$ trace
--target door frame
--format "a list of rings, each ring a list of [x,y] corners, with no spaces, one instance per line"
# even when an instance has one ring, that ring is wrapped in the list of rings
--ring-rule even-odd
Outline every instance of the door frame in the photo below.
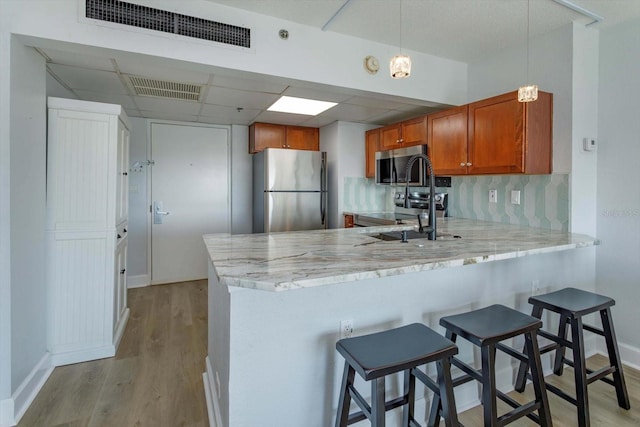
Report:
[[[152,154],[152,124],[159,124],[194,127],[201,127],[223,129],[227,130],[227,139],[226,143],[227,149],[227,199],[227,228],[230,234],[232,221],[231,216],[231,204],[232,198],[231,189],[232,185],[231,180],[231,167],[232,163],[231,140],[231,125],[222,125],[203,123],[187,122],[167,120],[149,119],[147,122],[146,154],[149,161],[153,161]],[[153,222],[152,205],[152,173],[151,169],[154,165],[150,165],[147,169],[146,184],[147,218],[147,263],[148,285],[153,285],[152,280],[152,220]]]

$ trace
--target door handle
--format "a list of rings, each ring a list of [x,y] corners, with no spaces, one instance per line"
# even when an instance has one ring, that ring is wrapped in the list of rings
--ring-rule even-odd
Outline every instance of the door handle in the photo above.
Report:
[[[163,222],[162,216],[165,216],[170,215],[170,211],[164,211],[163,208],[163,202],[161,201],[157,201],[159,202],[154,202],[154,219],[153,223],[156,224],[162,224]]]

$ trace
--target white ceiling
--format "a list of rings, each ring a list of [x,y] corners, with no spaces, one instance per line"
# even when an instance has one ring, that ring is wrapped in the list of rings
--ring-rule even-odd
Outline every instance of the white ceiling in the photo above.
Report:
[[[320,127],[337,120],[367,123],[386,124],[447,107],[424,101],[412,100],[254,74],[197,68],[173,61],[122,52],[94,50],[80,54],[62,49],[47,48],[38,49],[47,58],[49,74],[80,99],[121,104],[130,116],[138,117],[221,124],[249,124],[255,121]],[[402,0],[402,47],[470,63],[526,39],[527,2],[523,0]],[[400,0],[209,0],[214,2],[267,15],[310,26],[387,44],[398,45],[400,40]],[[202,84],[204,93],[199,102],[136,96],[128,82],[128,75]],[[532,36],[548,32],[574,21],[588,25],[592,20],[549,0],[530,0],[530,31]],[[604,17],[604,21],[594,24],[600,28],[640,16],[640,0],[571,0],[576,4]],[[270,112],[265,110],[282,94],[338,102],[339,105],[316,117]],[[328,21],[345,5],[332,22]]]

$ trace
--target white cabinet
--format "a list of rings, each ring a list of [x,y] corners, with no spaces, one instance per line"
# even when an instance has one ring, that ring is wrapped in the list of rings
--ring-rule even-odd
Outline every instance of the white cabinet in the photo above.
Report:
[[[48,348],[55,366],[114,356],[128,318],[126,275],[128,196],[129,133],[130,123],[121,106],[57,98],[48,98],[47,180],[47,257],[48,327]]]

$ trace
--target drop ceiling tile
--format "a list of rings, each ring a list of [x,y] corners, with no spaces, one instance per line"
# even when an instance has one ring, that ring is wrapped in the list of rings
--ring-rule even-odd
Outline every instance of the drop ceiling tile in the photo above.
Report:
[[[91,70],[63,65],[53,64],[48,64],[47,67],[60,79],[65,82],[65,84],[73,89],[84,90],[98,92],[112,92],[122,94],[127,94],[126,89],[115,72],[111,72],[96,70]]]
[[[210,78],[210,74],[190,70],[181,68],[175,68],[167,66],[166,60],[160,61],[150,57],[142,55],[120,58],[116,60],[121,73],[126,74],[176,82],[200,84],[207,84]]]
[[[330,124],[336,121],[336,119],[328,117],[315,116],[299,124],[303,126],[315,127],[319,128]]]
[[[165,98],[149,97],[135,96],[134,100],[139,109],[147,112],[156,111],[160,113],[174,113],[177,115],[197,115],[200,108],[200,103],[178,100],[167,99]]]
[[[284,91],[283,95],[302,98],[333,102],[343,102],[352,97],[353,95],[349,93],[344,93],[330,92],[332,91],[318,89],[295,86],[291,86]]]
[[[266,79],[262,80],[245,79],[215,74],[213,80],[213,86],[224,87],[231,89],[237,89],[241,90],[277,94],[282,93],[288,86],[288,84],[271,82]]]
[[[236,108],[240,107],[250,109],[266,109],[271,105],[279,98],[279,94],[270,94],[266,93],[240,90],[214,86],[210,86],[208,92],[205,102],[206,104],[221,105]]]
[[[52,49],[41,49],[52,61],[53,64],[64,65],[88,69],[108,71],[115,71],[109,57],[103,56],[94,56],[83,54],[79,54],[76,52],[71,52]]]
[[[382,115],[386,110],[379,108],[370,107],[347,104],[339,104],[334,107],[320,114],[321,117],[326,117],[344,121],[359,122],[367,121],[371,117]]]
[[[118,94],[109,92],[97,92],[81,90],[75,90],[75,93],[83,100],[113,104],[121,105],[124,109],[135,109],[136,106],[130,96],[122,94]]]
[[[204,104],[200,112],[200,119],[204,122],[208,123],[227,124],[238,124],[247,125],[251,124],[261,111],[258,109],[244,109],[238,112],[236,108],[221,106]]]

